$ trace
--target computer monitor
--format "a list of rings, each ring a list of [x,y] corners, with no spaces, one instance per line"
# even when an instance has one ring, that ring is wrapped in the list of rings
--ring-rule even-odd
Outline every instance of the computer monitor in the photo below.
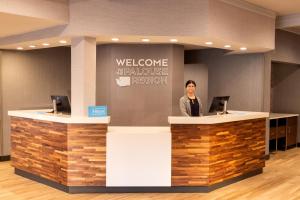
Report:
[[[211,105],[209,111],[210,113],[217,112],[223,112],[224,110],[225,101],[227,101],[228,103],[229,99],[230,96],[220,96],[218,97],[214,97]]]
[[[71,109],[68,96],[61,96],[55,95],[51,95],[51,97],[52,103],[54,99],[56,102],[56,110],[57,112],[61,112],[65,114],[71,114]]]

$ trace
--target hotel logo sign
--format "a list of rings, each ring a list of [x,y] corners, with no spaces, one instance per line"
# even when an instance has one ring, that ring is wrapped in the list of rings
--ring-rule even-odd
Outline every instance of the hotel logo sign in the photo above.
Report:
[[[138,59],[127,58],[123,59],[115,59],[117,66],[116,73],[117,79],[116,77],[116,82],[118,86],[122,87],[134,85],[166,85],[168,81],[168,70],[169,62],[167,58],[161,59],[149,59],[151,58],[143,59]]]

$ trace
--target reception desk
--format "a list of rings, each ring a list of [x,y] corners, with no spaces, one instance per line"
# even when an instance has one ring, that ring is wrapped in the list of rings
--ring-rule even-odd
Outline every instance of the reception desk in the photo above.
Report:
[[[231,111],[228,115],[219,116],[191,117],[168,117],[170,127],[140,127],[108,126],[110,117],[96,118],[75,118],[67,116],[47,114],[43,111],[10,111],[11,121],[11,139],[12,147],[11,152],[12,164],[17,174],[62,190],[70,193],[91,192],[208,192],[215,189],[251,176],[261,173],[265,163],[265,141],[267,113]]]
[[[44,183],[65,191],[69,191],[69,188],[75,186],[105,186],[106,180],[106,141],[107,125],[110,119],[109,117],[98,118],[76,117],[72,117],[65,115],[56,115],[47,113],[48,110],[32,111],[9,111],[8,113],[11,117],[11,159],[12,165],[15,169],[15,173]]]
[[[260,173],[265,165],[265,147],[266,125],[266,119],[269,113],[231,111],[226,115],[209,116],[199,118],[173,117],[169,117],[169,123],[171,124],[172,140],[172,186],[189,186],[191,190],[198,190],[205,189],[210,190]]]

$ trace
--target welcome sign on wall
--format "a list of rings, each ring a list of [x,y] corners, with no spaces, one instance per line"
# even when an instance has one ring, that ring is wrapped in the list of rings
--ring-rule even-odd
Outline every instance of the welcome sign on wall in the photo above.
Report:
[[[167,58],[159,59],[143,58],[139,59],[129,58],[124,58],[120,59],[116,58],[115,62],[117,66],[116,71],[116,84],[121,87],[124,87],[134,85],[166,85],[168,82],[168,71],[169,61]]]

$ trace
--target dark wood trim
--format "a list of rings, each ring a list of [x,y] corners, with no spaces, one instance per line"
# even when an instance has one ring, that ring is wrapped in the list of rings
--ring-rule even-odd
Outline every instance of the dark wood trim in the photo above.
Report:
[[[275,145],[276,153],[278,150],[282,150],[284,151],[298,146],[298,138],[297,134],[298,124],[298,116],[294,116],[292,117],[286,117],[274,119],[270,119],[270,136],[269,141],[274,140],[275,140],[276,144]],[[284,149],[279,148],[278,146],[279,142],[277,141],[280,139],[284,139],[285,143],[284,145]],[[279,125],[279,120],[285,120],[285,125]],[[276,122],[276,126],[274,127],[273,125],[271,128],[271,121]],[[270,151],[270,146],[269,149]],[[275,134],[275,138],[274,136]]]
[[[65,192],[74,194],[83,193],[207,193],[220,188],[240,181],[245,179],[262,173],[264,169],[259,169],[237,177],[230,179],[226,180],[223,182],[219,183],[209,186],[183,186],[161,187],[114,187],[92,186],[66,186],[58,183],[24,171],[19,169],[15,168],[15,174],[16,174],[29,179],[49,186]]]
[[[0,162],[8,161],[12,160],[11,159],[10,155],[6,155],[4,156],[0,156]]]
[[[266,155],[265,156],[265,160],[269,160],[270,158],[270,154]]]
[[[295,144],[287,146],[287,150],[297,147],[297,146],[298,145]]]

